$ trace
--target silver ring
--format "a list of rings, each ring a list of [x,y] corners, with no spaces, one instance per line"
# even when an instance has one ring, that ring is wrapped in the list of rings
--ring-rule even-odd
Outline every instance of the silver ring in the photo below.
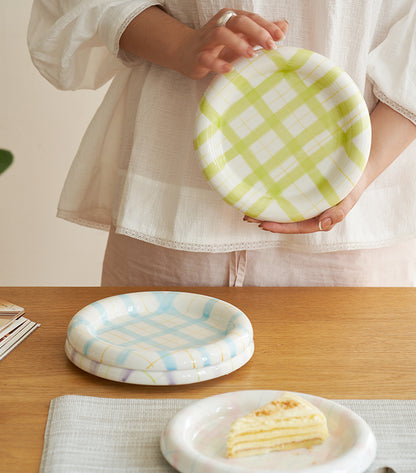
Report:
[[[227,10],[218,20],[216,26],[218,27],[222,26],[226,26],[227,22],[231,19],[230,18],[237,15],[234,11],[230,10]]]

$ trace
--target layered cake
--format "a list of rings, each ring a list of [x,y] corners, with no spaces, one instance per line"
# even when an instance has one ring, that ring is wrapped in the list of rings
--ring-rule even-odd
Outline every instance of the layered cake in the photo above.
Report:
[[[227,441],[227,457],[230,458],[259,455],[274,451],[290,450],[303,447],[307,448],[322,443],[328,436],[327,422],[323,413],[316,407],[301,397],[291,393],[284,393],[280,397],[238,419],[231,426]]]

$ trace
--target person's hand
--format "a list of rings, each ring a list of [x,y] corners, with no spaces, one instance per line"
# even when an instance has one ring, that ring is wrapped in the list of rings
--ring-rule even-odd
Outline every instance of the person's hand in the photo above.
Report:
[[[366,168],[359,183],[353,189],[342,201],[335,206],[328,209],[316,217],[297,222],[284,223],[260,221],[247,216],[243,217],[245,221],[258,224],[261,229],[275,233],[294,234],[314,233],[320,231],[328,231],[343,220],[357,202],[366,188],[367,176]]]
[[[229,72],[232,68],[231,62],[240,57],[250,57],[255,54],[254,47],[260,46],[266,49],[271,49],[275,47],[275,42],[283,39],[288,29],[288,24],[285,20],[269,21],[254,13],[238,10],[222,9],[202,27],[196,30],[175,19],[157,6],[151,6],[135,17],[126,27],[120,38],[119,47],[125,52],[157,64],[174,70],[192,79],[201,79],[211,72],[220,73]],[[219,21],[227,11],[231,11],[236,15],[229,18],[224,26],[218,26]]]
[[[344,220],[367,188],[401,153],[416,137],[416,126],[402,115],[398,113],[380,101],[371,115],[372,141],[369,159],[366,167],[359,181],[349,194],[339,203],[335,206],[326,210],[316,217],[304,221],[287,223],[265,222],[245,216],[244,221],[258,224],[261,229],[275,233],[296,234],[312,233],[320,231],[329,231],[336,225]]]
[[[224,26],[217,26],[219,20],[229,9],[225,8],[221,10],[202,27],[197,30],[189,30],[182,41],[180,47],[182,52],[181,63],[179,70],[185,75],[193,79],[201,79],[211,72],[220,73],[229,72],[232,68],[231,62],[240,57],[251,57],[255,55],[254,46],[260,46],[266,49],[272,49],[276,47],[275,42],[283,39],[288,29],[288,23],[284,20],[271,22],[254,13],[240,10],[232,10],[236,15],[231,17]]]

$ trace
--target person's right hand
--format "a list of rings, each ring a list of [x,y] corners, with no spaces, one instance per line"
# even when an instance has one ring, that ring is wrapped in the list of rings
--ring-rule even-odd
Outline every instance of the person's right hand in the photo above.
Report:
[[[188,77],[194,79],[201,79],[211,72],[224,73],[231,71],[232,67],[231,62],[240,57],[251,57],[255,55],[254,46],[260,46],[266,49],[271,49],[275,48],[275,42],[283,39],[288,29],[288,23],[284,20],[271,22],[254,13],[240,10],[232,10],[237,14],[229,19],[225,26],[217,26],[218,21],[224,13],[230,9],[225,8],[220,11],[203,26],[197,30],[190,30],[181,43],[181,63],[179,70]]]

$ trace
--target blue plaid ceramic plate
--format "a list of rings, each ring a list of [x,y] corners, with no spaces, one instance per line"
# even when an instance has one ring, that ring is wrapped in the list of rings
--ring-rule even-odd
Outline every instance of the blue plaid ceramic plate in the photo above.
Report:
[[[242,311],[230,304],[212,297],[191,293],[155,291],[119,295],[97,301],[80,310],[73,318],[69,325],[65,350],[68,357],[78,366],[88,372],[109,379],[140,384],[182,384],[201,381],[226,374],[240,367],[250,359],[254,350],[252,326],[248,318]]]

